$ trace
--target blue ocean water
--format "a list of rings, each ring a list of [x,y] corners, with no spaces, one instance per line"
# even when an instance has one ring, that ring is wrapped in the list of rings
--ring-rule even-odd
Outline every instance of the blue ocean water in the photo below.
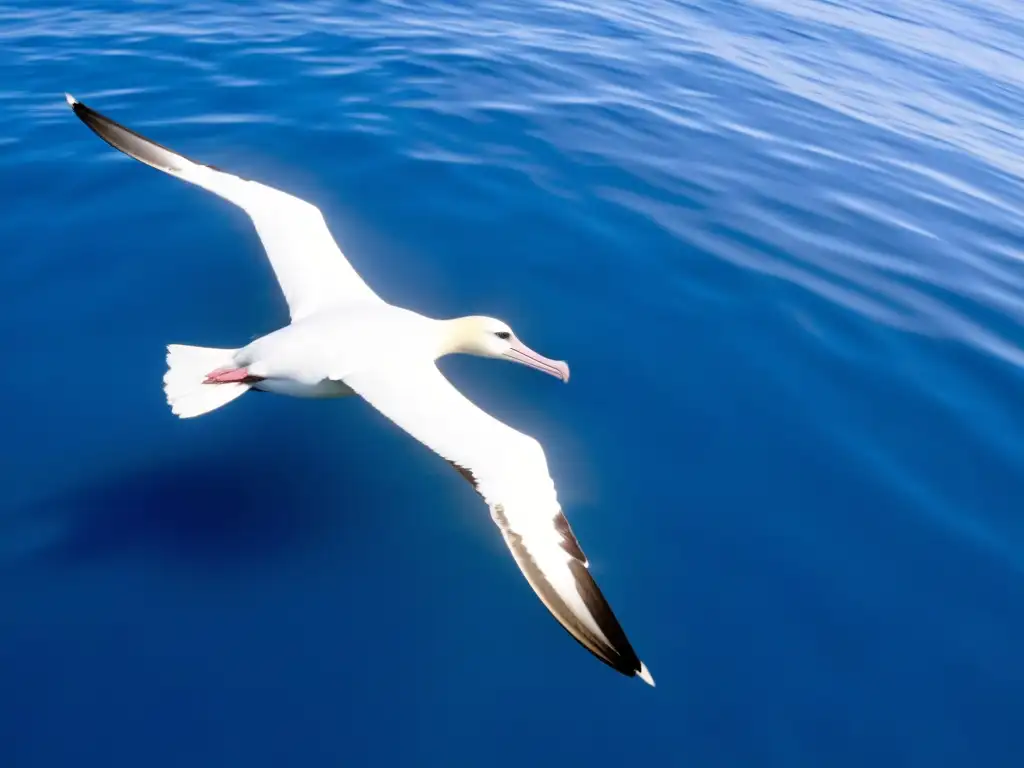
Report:
[[[0,6],[0,352],[4,366],[0,522],[0,767],[341,766],[1024,766],[1024,351],[1024,137],[1024,19],[1012,0],[795,0],[442,2],[9,0]],[[437,317],[481,313],[504,317],[530,345],[573,366],[568,387],[521,367],[470,358],[445,359],[441,368],[477,403],[543,442],[562,503],[602,588],[659,685],[654,690],[603,667],[557,627],[522,578],[478,497],[447,465],[363,404],[251,396],[192,422],[173,418],[160,390],[167,342],[236,347],[287,322],[285,306],[248,219],[229,204],[123,157],[97,139],[66,108],[63,91],[188,155],[314,200],[352,263],[385,298]]]

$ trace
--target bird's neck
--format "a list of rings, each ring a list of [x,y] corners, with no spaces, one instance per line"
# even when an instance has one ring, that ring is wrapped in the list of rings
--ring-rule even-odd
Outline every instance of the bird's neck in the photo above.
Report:
[[[472,318],[462,317],[438,321],[438,358],[451,354],[477,354],[474,343],[475,333]]]

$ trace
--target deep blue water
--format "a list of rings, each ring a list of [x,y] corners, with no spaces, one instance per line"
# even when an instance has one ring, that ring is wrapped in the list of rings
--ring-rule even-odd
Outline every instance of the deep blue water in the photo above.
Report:
[[[0,522],[0,765],[4,768],[218,766],[985,766],[1024,766],[1024,218],[1024,21],[1014,0],[812,0],[547,2],[150,2],[18,0],[0,5],[0,350],[3,404]],[[548,615],[518,572],[481,502],[449,467],[359,401],[311,402],[254,394],[197,421],[174,419],[160,389],[167,342],[237,346],[286,322],[286,309],[247,217],[223,201],[127,159],[98,140],[65,107],[63,91],[185,153],[316,201],[350,261],[385,298],[437,317],[481,313],[503,317],[537,350],[572,364],[568,387],[516,365],[450,358],[441,367],[473,400],[543,442],[562,502],[602,587],[659,687],[620,677],[579,648]]]

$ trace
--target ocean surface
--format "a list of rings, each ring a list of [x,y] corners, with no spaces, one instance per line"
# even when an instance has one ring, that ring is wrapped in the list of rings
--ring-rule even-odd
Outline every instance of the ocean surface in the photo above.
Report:
[[[301,766],[1021,767],[1024,751],[1024,16],[1014,0],[709,0],[368,2],[9,0],[0,4],[0,445],[0,764],[1,768]],[[287,323],[286,307],[247,216],[222,200],[126,158],[97,139],[66,107],[64,91],[180,152],[315,201],[351,262],[383,297],[437,318],[479,313],[505,318],[530,346],[573,367],[568,386],[519,366],[459,356],[441,367],[472,400],[543,443],[562,503],[602,588],[658,687],[622,677],[586,653],[552,620],[520,574],[481,501],[450,467],[359,400],[316,402],[253,394],[198,420],[175,419],[161,391],[168,342],[233,347]]]

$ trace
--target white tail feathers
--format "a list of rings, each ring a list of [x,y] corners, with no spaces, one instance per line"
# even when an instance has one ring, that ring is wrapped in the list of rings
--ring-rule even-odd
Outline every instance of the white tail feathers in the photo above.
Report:
[[[207,375],[216,369],[233,366],[233,357],[237,350],[231,349],[220,349],[171,344],[167,348],[167,359],[168,369],[164,377],[165,393],[172,412],[183,419],[201,415],[218,408],[237,398],[250,389],[250,385],[238,382],[204,384]]]

